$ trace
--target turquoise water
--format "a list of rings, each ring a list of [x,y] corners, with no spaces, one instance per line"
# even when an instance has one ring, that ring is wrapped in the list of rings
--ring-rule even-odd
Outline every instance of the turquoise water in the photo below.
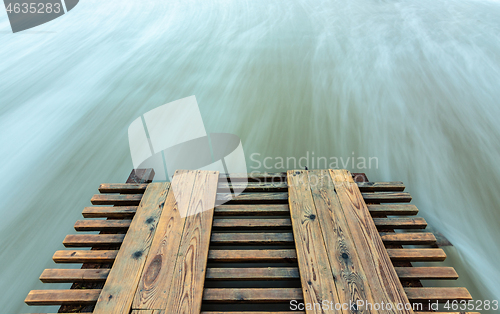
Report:
[[[500,209],[499,126],[500,108],[500,2],[483,0],[331,1],[113,1],[86,0],[62,17],[26,32],[12,34],[5,11],[0,10],[0,170],[3,176],[0,185],[0,300],[5,313],[40,311],[22,304],[29,290],[65,285],[43,285],[37,280],[43,269],[56,267],[50,258],[66,235],[74,232],[72,226],[101,182],[124,182],[132,167],[128,146],[127,127],[135,118],[162,104],[195,94],[208,132],[229,132],[241,137],[250,170],[256,171],[253,159],[299,157],[314,153],[316,157],[377,157],[378,165],[369,169],[347,166],[349,170],[365,172],[371,180],[404,181],[423,217],[455,245],[448,249],[448,264],[454,266],[462,278],[448,285],[465,285],[476,299],[500,299]]]

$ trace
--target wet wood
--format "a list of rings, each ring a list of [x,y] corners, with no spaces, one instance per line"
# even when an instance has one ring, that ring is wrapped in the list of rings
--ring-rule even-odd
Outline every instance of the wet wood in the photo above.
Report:
[[[256,215],[260,216],[277,215],[289,215],[290,211],[289,212],[288,204],[265,204],[259,205],[253,204],[255,205],[220,205],[215,208],[214,215],[225,216],[233,216]]]
[[[458,279],[458,275],[453,267],[394,267],[400,279],[405,280],[453,280]]]
[[[103,207],[85,207],[82,213],[84,218],[119,218],[121,219],[126,218],[131,219],[135,214],[138,206],[117,206],[113,207],[109,206]]]
[[[211,233],[219,173],[218,171],[197,171],[196,178],[188,210],[188,214],[183,232],[173,276],[171,289],[167,299],[166,308],[170,313],[181,313],[190,314],[200,313],[202,304],[202,298]]]
[[[105,281],[109,273],[109,269],[45,269],[41,275],[40,280],[45,283],[61,283],[84,282],[96,282]]]
[[[330,300],[335,303],[339,303],[338,292],[334,282],[334,276],[328,258],[326,245],[323,239],[320,223],[309,184],[308,171],[287,171],[287,177],[289,188],[289,204],[295,241],[297,258],[299,266],[302,289],[305,303],[313,303],[322,302],[322,300]],[[306,313],[324,313],[320,308]],[[335,309],[327,313],[338,313]]]
[[[354,242],[356,243],[356,251],[358,255],[364,271],[371,275],[367,277],[367,281],[373,293],[373,298],[379,302],[385,302],[407,304],[409,301],[393,266],[389,255],[385,248],[360,191],[357,185],[353,180],[349,171],[345,170],[330,170],[330,175],[334,183],[337,194]],[[398,313],[412,313],[412,311],[404,309]]]
[[[75,235],[67,235],[63,241],[63,245],[66,247],[89,247],[108,246],[112,246],[121,245],[125,236],[124,234],[77,234]]]
[[[441,287],[420,287],[418,288],[405,288],[405,291],[410,301],[414,302],[418,302],[439,301],[444,302],[450,300],[473,300],[470,294],[466,288],[460,287],[443,288]]]
[[[410,245],[431,245],[436,243],[436,239],[432,233],[425,233],[421,232],[419,233],[380,233],[381,238],[384,243],[387,244]]]
[[[129,230],[126,235],[113,267],[112,268],[97,302],[94,313],[124,313],[130,310],[135,292],[155,233],[158,221],[164,205],[170,184],[168,183],[151,183],[148,187],[133,219]]]
[[[25,300],[25,303],[29,305],[51,305],[74,304],[90,304],[96,302],[97,299],[101,291],[100,289],[83,289],[79,290],[31,290]]]
[[[176,189],[171,188],[170,192],[167,197],[164,208],[157,229],[159,230],[152,243],[150,253],[148,257],[135,294],[133,298],[132,309],[160,309],[165,308],[172,281],[177,255],[185,222],[185,217],[181,217],[180,208],[187,208],[190,201],[196,175],[196,171],[177,171],[174,176],[172,181],[172,185]]]
[[[206,275],[206,279],[213,280],[286,280],[299,279],[299,272],[297,267],[267,267],[265,268],[208,268]]]
[[[211,249],[208,254],[208,260],[214,262],[295,262],[297,259],[297,254],[295,250],[291,249],[283,249],[261,250],[217,250]]]
[[[302,300],[302,290],[299,288],[282,288],[278,289],[274,288],[234,288],[230,289],[208,288],[204,290],[203,297],[203,301],[209,302],[228,303],[239,303],[252,302],[259,303],[282,302],[288,303],[291,300]]]
[[[92,197],[91,202],[94,205],[104,205],[127,206],[131,206],[138,205],[142,198],[144,194],[123,194],[125,195],[117,194],[97,194]]]
[[[421,261],[444,261],[446,258],[446,254],[442,249],[436,248],[430,248],[428,249],[387,249],[387,252],[390,257],[392,261],[408,261],[412,262]]]
[[[54,252],[56,253],[53,256],[53,261],[57,263],[113,263],[117,255],[118,251],[116,250],[62,250]]]
[[[286,233],[213,233],[211,239],[211,244],[224,244],[228,245],[232,244],[241,245],[246,244],[250,245],[263,244],[289,244],[294,243],[293,235],[290,231]]]

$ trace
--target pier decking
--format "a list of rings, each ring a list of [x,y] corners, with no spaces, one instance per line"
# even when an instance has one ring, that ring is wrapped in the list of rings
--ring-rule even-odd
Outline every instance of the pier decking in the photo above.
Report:
[[[147,170],[133,172],[126,184],[102,184],[91,201],[94,206],[83,209],[84,219],[76,222],[74,229],[80,233],[67,236],[62,243],[69,249],[55,252],[53,259],[55,263],[82,263],[82,269],[46,269],[39,278],[46,283],[74,283],[69,290],[35,290],[30,292],[25,301],[28,305],[62,305],[59,313],[126,313],[141,314],[186,313],[220,314],[225,313],[425,313],[430,311],[429,302],[453,300],[470,300],[471,296],[465,288],[422,287],[421,280],[453,280],[459,277],[452,267],[412,267],[412,262],[444,261],[446,253],[436,245],[436,236],[423,230],[427,225],[424,219],[414,216],[418,213],[402,182],[368,182],[365,175],[330,169],[326,170],[292,170],[287,172],[232,176],[229,183],[225,175],[212,171],[177,171],[171,183],[161,182],[151,183],[154,173]],[[291,311],[291,300],[295,300],[298,311]],[[235,197],[232,191],[244,191]],[[98,230],[99,234],[81,233]]]

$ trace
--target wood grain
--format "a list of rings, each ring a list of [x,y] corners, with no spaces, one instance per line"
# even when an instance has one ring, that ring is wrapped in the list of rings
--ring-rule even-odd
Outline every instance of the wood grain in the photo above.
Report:
[[[113,207],[109,206],[97,206],[95,207],[85,207],[82,212],[83,218],[121,218],[119,219],[127,218],[131,219],[135,214],[138,206],[117,206]]]
[[[203,297],[203,301],[207,302],[230,303],[244,303],[248,302],[257,303],[282,302],[288,303],[291,300],[302,300],[302,290],[299,288],[282,288],[278,289],[274,288],[233,288],[229,289],[219,288],[208,288],[204,290]]]
[[[42,282],[47,283],[56,283],[89,282],[96,282],[105,281],[109,273],[109,269],[45,269],[39,278]]]
[[[169,312],[174,313],[194,314],[201,312],[202,298],[206,269],[216,196],[219,171],[197,171],[196,178],[188,210],[188,214],[183,232],[173,276],[172,281],[172,287],[168,296],[166,304],[166,308]]]
[[[119,251],[115,262],[106,281],[95,307],[94,313],[98,314],[101,313],[126,313],[130,310],[135,292],[147,257],[166,198],[170,185],[169,183],[150,183],[146,190],[121,247]]]
[[[118,253],[118,250],[60,250],[55,252],[53,256],[53,261],[57,263],[113,263]]]
[[[92,197],[91,202],[94,205],[105,205],[126,206],[130,206],[139,205],[140,202],[143,196],[143,194],[97,194]]]
[[[458,279],[458,275],[453,267],[395,267],[396,272],[401,280],[430,280],[449,279],[453,280]]]
[[[439,301],[443,302],[449,300],[472,300],[472,297],[466,288],[460,287],[443,288],[439,287],[427,287],[409,288],[409,287],[404,290],[412,302],[420,301],[419,302],[435,301]]]
[[[240,219],[236,218],[222,219],[218,218],[213,220],[213,227],[216,228],[243,229],[252,229],[256,228],[261,229],[276,229],[291,228],[292,224],[291,220],[287,218],[260,218]]]
[[[208,254],[208,260],[215,262],[295,262],[297,259],[297,255],[295,250],[291,249],[254,250],[217,250],[211,249]]]
[[[29,305],[51,305],[74,304],[90,304],[96,302],[97,299],[101,291],[100,289],[82,289],[78,290],[31,290],[25,300],[25,303]]]
[[[374,299],[378,302],[382,302],[396,304],[407,304],[409,301],[399,279],[370,214],[357,185],[353,180],[350,172],[346,170],[330,170],[330,175],[334,183],[337,194],[354,242],[356,246],[356,251],[365,272],[370,274],[367,278],[368,283],[372,291]],[[412,313],[412,311],[404,309],[397,313]],[[395,313],[394,309],[388,313]]]
[[[289,244],[294,243],[293,234],[289,232],[277,233],[267,233],[261,232],[263,233],[213,233],[211,239],[211,244],[239,244],[237,245],[248,244]]]
[[[323,239],[321,229],[309,184],[309,179],[307,171],[288,171],[287,176],[289,191],[289,204],[299,267],[304,302],[313,304],[325,300],[329,300],[335,303],[339,302],[337,290],[334,283],[334,278]],[[317,308],[312,311],[306,311],[306,313],[325,313],[323,310]],[[327,313],[337,313],[336,309],[330,309]]]
[[[121,245],[125,236],[124,234],[77,234],[75,235],[67,235],[63,241],[63,245],[66,247],[89,247],[108,246],[112,246]]]
[[[299,279],[299,272],[297,267],[267,267],[265,268],[211,268],[207,269],[206,279],[215,280],[286,280]]]
[[[256,215],[262,216],[275,215],[289,215],[290,212],[287,204],[261,204],[263,205],[255,204],[250,205],[220,205],[215,208],[215,215],[233,216]]]
[[[151,245],[150,253],[148,257],[135,294],[132,306],[133,309],[162,309],[166,307],[166,302],[171,284],[176,261],[176,257],[179,250],[181,238],[185,223],[185,218],[181,216],[179,208],[184,208],[188,206],[191,196],[196,176],[196,171],[177,171],[174,176],[172,182],[172,186],[175,186],[175,190],[171,188],[166,199],[165,205],[159,221],[157,229],[158,231]]]

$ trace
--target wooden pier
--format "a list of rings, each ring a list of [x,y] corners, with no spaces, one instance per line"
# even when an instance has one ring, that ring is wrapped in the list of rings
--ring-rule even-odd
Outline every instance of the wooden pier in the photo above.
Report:
[[[472,299],[466,288],[423,287],[420,280],[453,280],[459,277],[452,267],[412,266],[412,262],[428,262],[443,261],[446,257],[432,233],[424,232],[427,224],[423,218],[416,217],[418,212],[402,182],[371,182],[362,174],[351,174],[348,170],[292,170],[285,173],[272,173],[231,175],[229,183],[227,176],[213,171],[177,171],[171,182],[152,182],[154,172],[149,170],[133,171],[126,184],[102,184],[91,201],[94,206],[83,209],[83,220],[76,221],[75,228],[79,233],[66,236],[62,244],[68,249],[55,252],[53,262],[83,264],[82,269],[46,269],[39,279],[46,283],[74,283],[69,290],[32,290],[24,301],[29,305],[61,305],[59,313],[109,313],[130,314],[201,313],[205,314],[240,313],[431,313],[430,303]],[[244,191],[235,196],[233,191]]]

